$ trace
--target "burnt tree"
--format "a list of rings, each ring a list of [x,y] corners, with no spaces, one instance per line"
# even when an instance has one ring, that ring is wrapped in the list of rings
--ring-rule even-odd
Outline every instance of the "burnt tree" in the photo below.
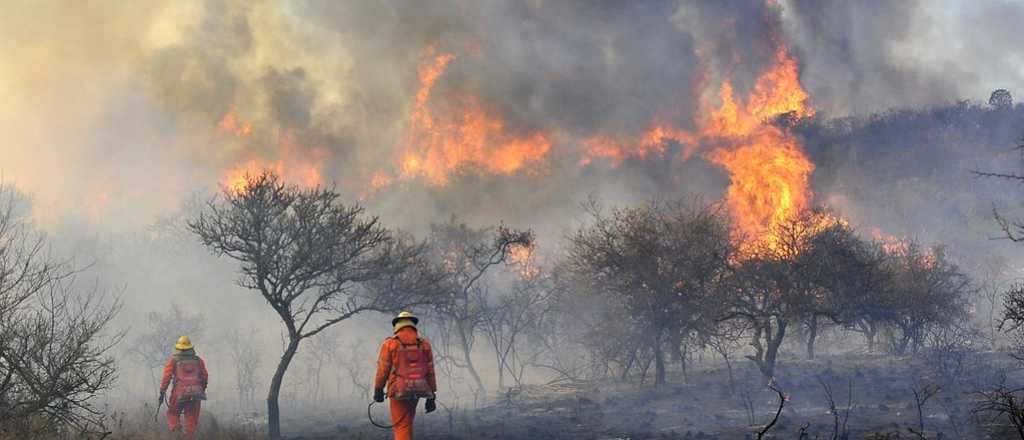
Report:
[[[890,340],[890,349],[894,354],[903,355],[910,351],[916,353],[924,346],[928,330],[933,326],[950,326],[965,319],[969,306],[966,299],[973,288],[971,280],[946,255],[943,248],[935,247],[926,251],[915,243],[910,242],[893,250],[891,260],[893,277],[889,324],[895,329]]]
[[[302,342],[359,313],[369,311],[389,312],[426,301],[426,295],[441,279],[421,257],[425,248],[383,227],[377,218],[367,216],[359,205],[347,206],[341,203],[339,194],[330,188],[303,189],[283,183],[275,174],[266,173],[248,177],[244,187],[224,190],[221,195],[210,200],[202,212],[188,222],[188,227],[216,256],[228,256],[240,264],[239,286],[259,293],[279,317],[286,333],[286,346],[271,380],[267,398],[269,436],[273,439],[281,439],[279,396],[285,374]]]
[[[429,244],[430,254],[435,264],[441,267],[445,275],[444,286],[431,310],[442,327],[441,362],[447,362],[469,372],[478,394],[485,394],[485,386],[471,355],[475,344],[476,334],[492,313],[488,295],[488,274],[493,268],[507,263],[511,252],[517,247],[531,247],[534,238],[532,231],[521,231],[508,228],[503,225],[493,228],[473,228],[453,217],[447,223],[432,224]],[[450,349],[454,343],[458,355],[453,356]]]
[[[110,334],[110,324],[120,309],[119,301],[110,301],[94,287],[83,289],[76,285],[75,276],[79,270],[50,255],[44,238],[26,219],[27,212],[19,208],[19,196],[12,188],[0,185],[0,437],[8,435],[12,438],[86,437],[93,433],[104,435],[105,414],[92,403],[97,395],[111,387],[117,377],[115,361],[109,352],[123,334]]]
[[[785,338],[795,325],[804,325],[808,335],[806,348],[809,357],[814,357],[814,344],[821,324],[842,322],[849,299],[861,287],[859,279],[864,275],[868,261],[862,258],[861,243],[845,223],[838,221],[825,210],[807,210],[774,226],[769,232],[774,240],[759,240],[746,250],[731,280],[730,305],[723,319],[739,319],[745,321],[750,330],[754,353],[748,357],[758,368],[767,384],[774,376],[779,350]]]
[[[698,199],[688,201],[650,202],[637,207],[614,209],[606,213],[594,202],[586,206],[591,222],[569,237],[569,248],[565,267],[572,275],[578,288],[591,294],[608,297],[608,304],[617,304],[621,309],[609,318],[626,321],[624,325],[636,335],[624,375],[642,351],[653,354],[656,384],[664,384],[666,380],[666,354],[715,318],[714,295],[729,272],[729,262],[733,254],[730,223],[720,206],[707,204]]]

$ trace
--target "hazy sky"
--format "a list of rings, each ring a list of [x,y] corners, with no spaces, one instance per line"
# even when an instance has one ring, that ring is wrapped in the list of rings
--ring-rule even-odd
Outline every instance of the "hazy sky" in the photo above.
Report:
[[[504,121],[504,129],[512,134],[553,133],[547,167],[533,177],[560,189],[586,178],[587,171],[561,165],[578,162],[579,140],[603,132],[635,132],[667,108],[685,122],[696,108],[692,87],[701,77],[695,48],[707,42],[726,45],[742,57],[737,70],[758,70],[755,53],[765,38],[764,15],[779,13],[756,2],[629,2],[528,0],[520,2],[435,1],[384,1],[380,2],[191,0],[155,2],[3,0],[0,23],[0,167],[4,180],[31,194],[41,223],[79,222],[138,229],[175,210],[196,191],[213,191],[228,170],[255,159],[297,166],[315,163],[325,181],[337,181],[350,195],[361,195],[376,170],[394,175],[417,88],[417,67],[428,45],[455,56],[433,92],[451,106],[472,95],[488,115]],[[1024,22],[1024,3],[1016,1],[839,1],[782,0],[782,38],[802,62],[802,81],[822,115],[863,114],[892,107],[940,104],[962,99],[984,101],[993,88],[1016,89],[1024,80],[1024,47],[1020,46],[1019,24]],[[645,191],[647,169],[601,174],[601,182],[616,192]],[[233,110],[241,123],[252,124],[252,133],[242,139],[217,125]],[[407,198],[381,193],[366,200],[371,204],[405,206]],[[491,188],[512,201],[539,195]],[[412,181],[387,191],[407,191],[423,182]],[[471,191],[454,184],[447,191]]]

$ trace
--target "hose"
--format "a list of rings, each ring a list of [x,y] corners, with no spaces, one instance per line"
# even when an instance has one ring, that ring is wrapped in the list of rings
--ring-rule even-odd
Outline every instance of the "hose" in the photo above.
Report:
[[[367,407],[367,415],[369,420],[371,424],[379,428],[384,429],[392,429],[396,425],[403,421],[407,414],[403,414],[399,419],[399,420],[394,423],[390,425],[386,425],[380,424],[375,421],[372,416],[371,408],[376,402],[371,400]]]

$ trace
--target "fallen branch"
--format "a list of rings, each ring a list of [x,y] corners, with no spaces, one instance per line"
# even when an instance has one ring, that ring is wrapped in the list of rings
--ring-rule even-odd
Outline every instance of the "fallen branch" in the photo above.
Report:
[[[782,412],[785,405],[786,398],[783,392],[776,387],[774,383],[769,384],[769,388],[773,391],[778,394],[779,400],[779,405],[774,417],[762,430],[757,433],[757,439],[762,440],[764,437],[777,422]]]

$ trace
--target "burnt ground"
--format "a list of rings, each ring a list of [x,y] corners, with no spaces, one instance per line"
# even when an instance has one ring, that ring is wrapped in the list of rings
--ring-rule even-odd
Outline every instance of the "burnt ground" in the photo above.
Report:
[[[777,394],[761,386],[758,374],[743,360],[734,370],[735,391],[730,390],[727,370],[720,366],[696,366],[685,382],[679,374],[670,376],[667,386],[639,385],[635,383],[560,383],[526,388],[517,393],[492,399],[493,403],[474,409],[440,408],[431,415],[417,414],[416,439],[442,440],[471,439],[735,439],[756,438],[755,432],[772,418],[778,404]],[[799,439],[802,428],[808,438],[832,438],[835,421],[822,382],[831,387],[841,424],[845,418],[852,438],[921,438],[907,428],[917,429],[919,422],[913,389],[923,393],[928,386],[939,385],[939,392],[924,404],[921,412],[926,438],[963,439],[1002,438],[989,433],[993,425],[970,414],[977,398],[972,392],[989,384],[998,369],[1013,367],[1004,354],[992,353],[973,356],[953,377],[942,377],[928,361],[866,355],[829,358],[815,361],[788,361],[780,365],[777,386],[787,394],[787,403],[777,424],[766,438]],[[352,410],[343,415],[311,417],[284,421],[287,427],[303,426],[301,435],[291,435],[297,439],[388,439],[388,432],[373,427],[365,420],[365,407],[361,412]],[[386,419],[386,409],[375,407],[377,417]],[[851,387],[853,392],[848,419],[845,414]],[[1020,373],[1010,372],[1010,380],[1020,382]]]

